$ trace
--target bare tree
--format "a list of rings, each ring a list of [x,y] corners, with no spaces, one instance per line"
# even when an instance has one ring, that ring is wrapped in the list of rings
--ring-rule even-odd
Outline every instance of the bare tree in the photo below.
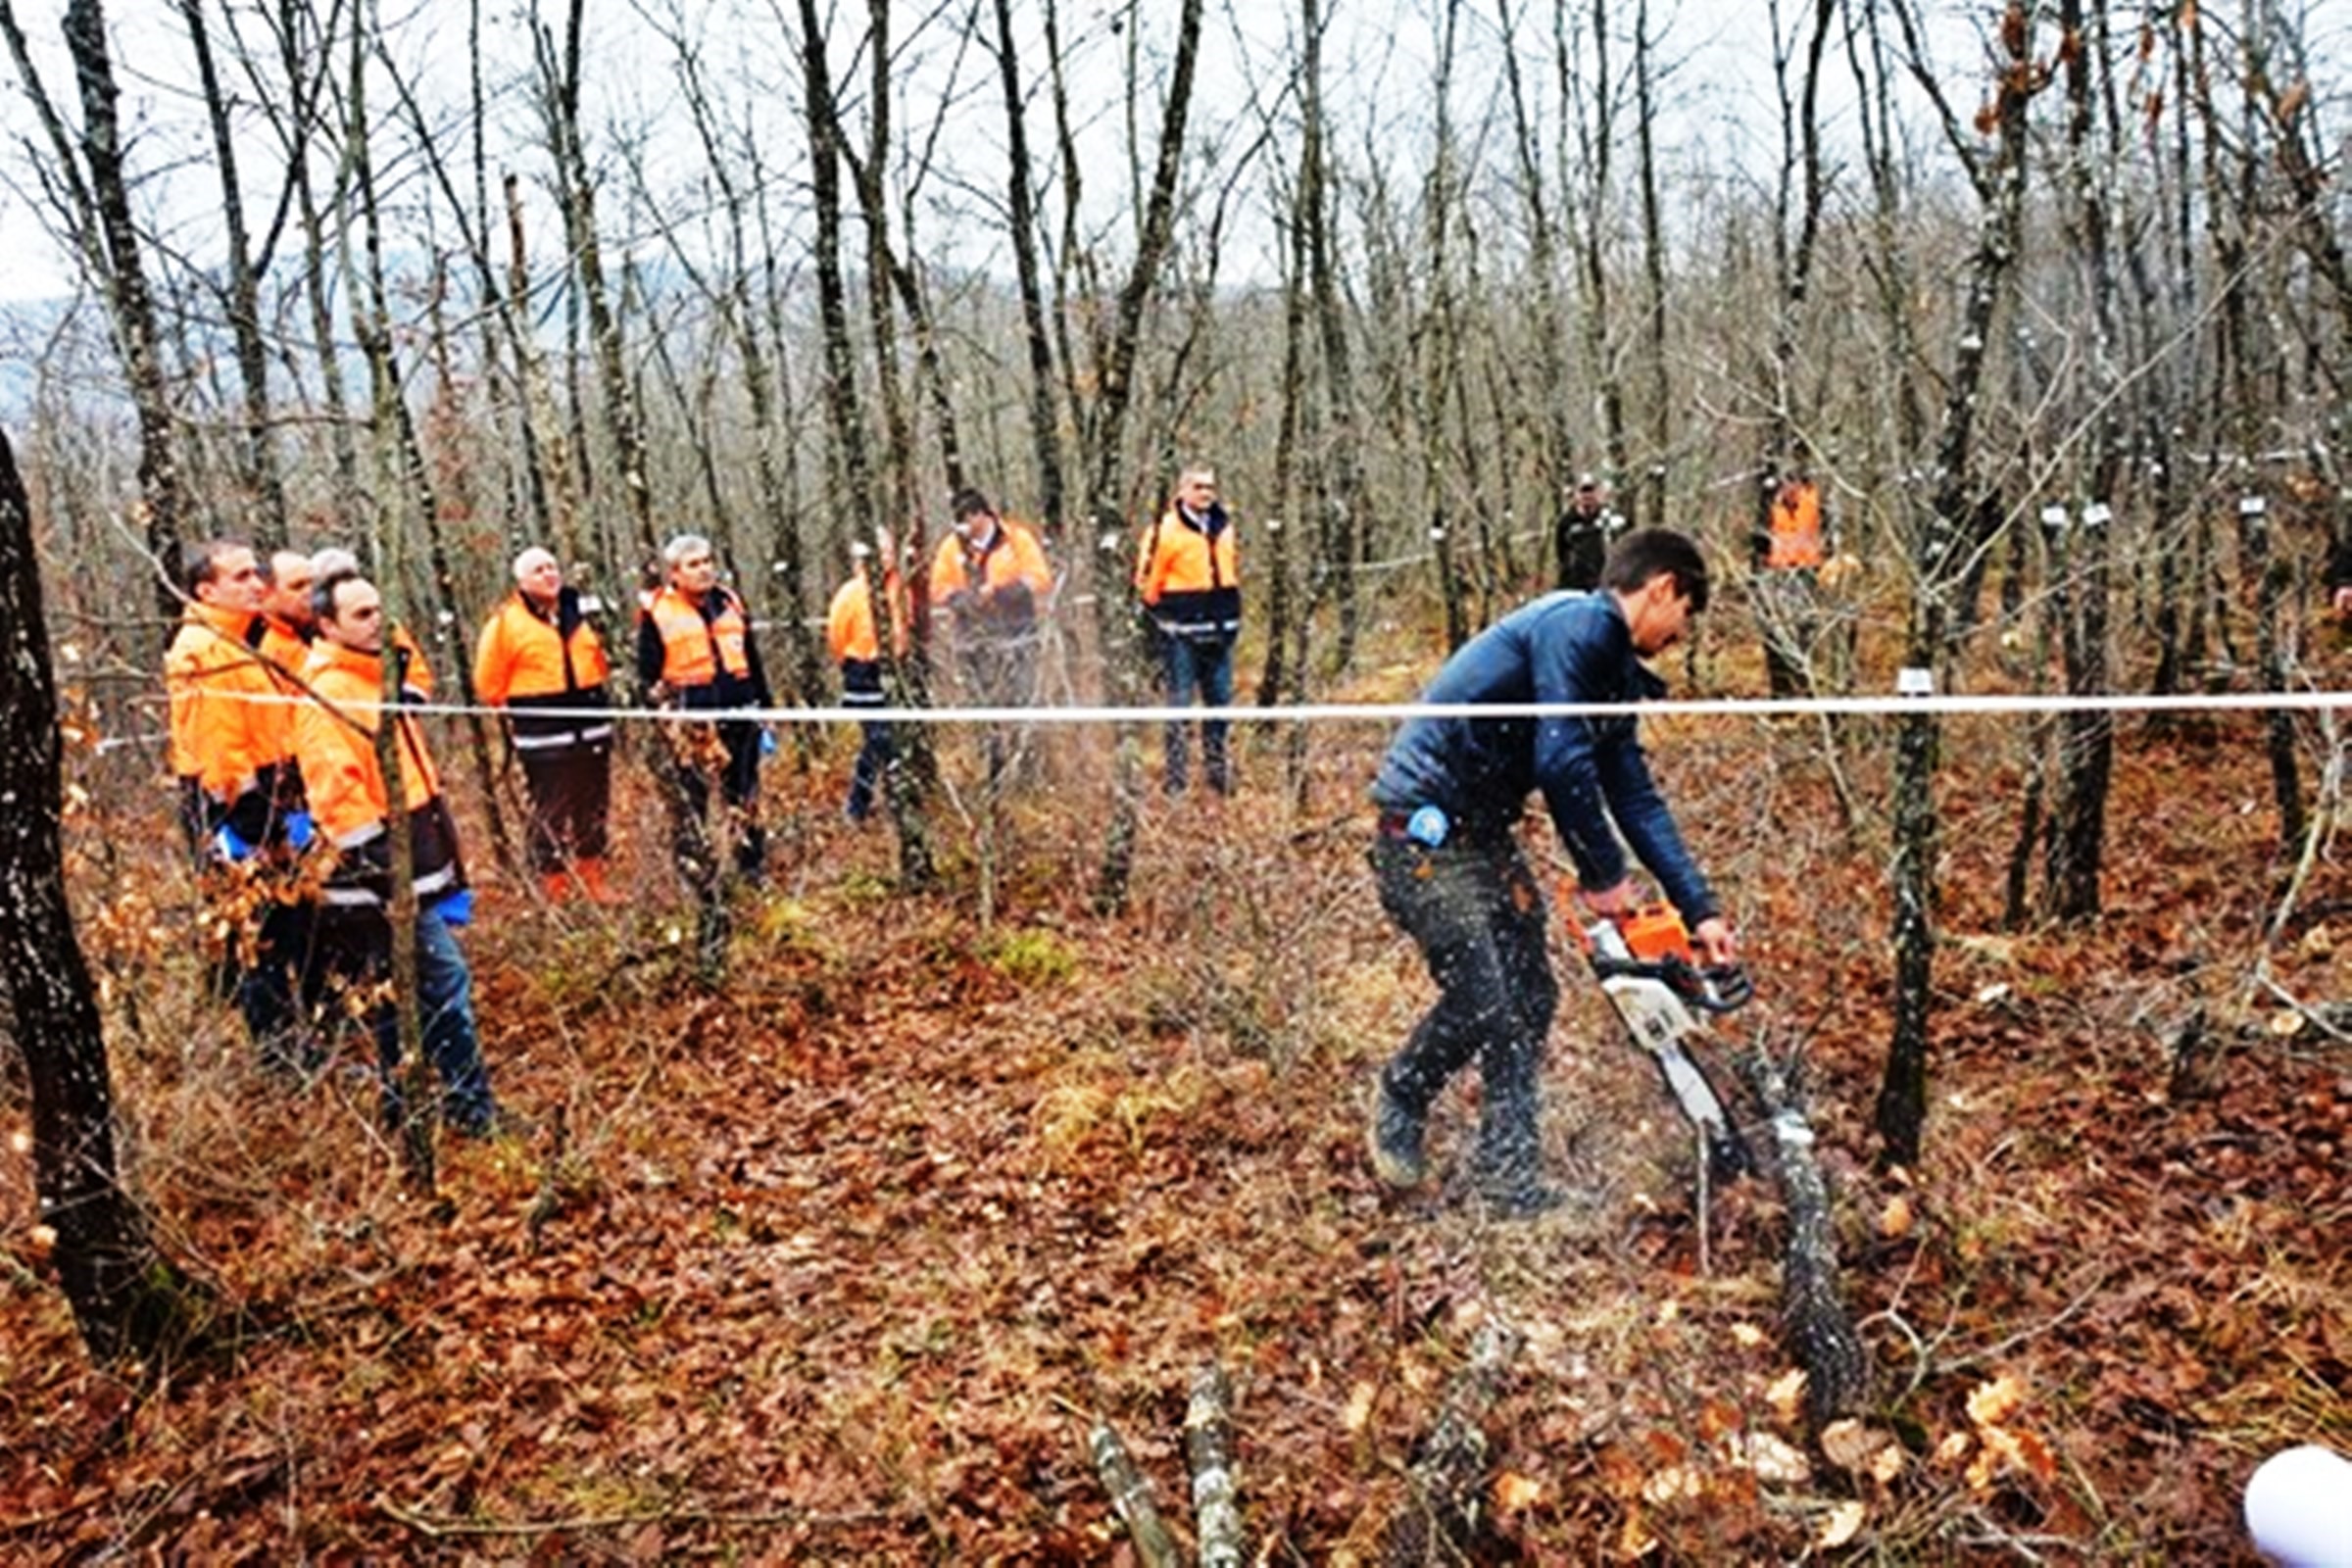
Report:
[[[1984,113],[1994,136],[1989,153],[1979,151],[1950,110],[1920,42],[1916,18],[1907,3],[1896,7],[1913,74],[1938,108],[1948,140],[1969,173],[1980,203],[1978,239],[1968,267],[1926,509],[1912,531],[1914,587],[1906,662],[1917,669],[1936,670],[1944,652],[1947,600],[1971,518],[1973,439],[1995,312],[2016,265],[2023,214],[2030,106],[2047,74],[2032,53],[2032,16],[2022,0],[2010,0],[2001,18],[1991,105]],[[1886,1163],[1911,1164],[1918,1159],[1925,1120],[1936,892],[1938,811],[1935,786],[1941,727],[1931,714],[1914,714],[1899,722],[1893,790],[1895,983],[1889,1054],[1874,1115]]]
[[[0,956],[13,1026],[7,1033],[23,1055],[31,1099],[33,1171],[44,1224],[54,1231],[58,1275],[86,1347],[102,1362],[143,1361],[152,1376],[187,1343],[201,1321],[202,1294],[158,1251],[136,1201],[122,1184],[116,1157],[112,1084],[94,987],[73,922],[65,885],[61,730],[30,504],[6,434],[0,431],[0,789],[11,805],[0,816]]]
[[[105,296],[136,416],[139,434],[137,475],[144,508],[144,540],[158,570],[155,603],[166,625],[176,618],[179,551],[186,509],[171,389],[162,359],[161,333],[132,211],[117,86],[104,15],[99,0],[69,0],[62,30],[74,63],[82,115],[79,137],[70,137],[33,66],[11,0],[0,0],[0,33],[5,33],[28,98],[32,100],[60,163],[57,177],[77,208],[68,222]]]

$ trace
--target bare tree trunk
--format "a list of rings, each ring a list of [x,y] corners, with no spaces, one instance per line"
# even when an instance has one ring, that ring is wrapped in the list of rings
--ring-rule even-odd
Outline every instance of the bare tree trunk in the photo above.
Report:
[[[995,0],[999,64],[1007,126],[1008,221],[1022,311],[1023,336],[1029,367],[1028,409],[1031,442],[1038,476],[1040,519],[1050,536],[1062,537],[1066,508],[1062,450],[1054,397],[1055,374],[1052,340],[1043,298],[1037,251],[1038,218],[1026,130],[1025,96],[1019,74],[1009,0]]]
[[[1131,270],[1118,295],[1109,341],[1098,365],[1099,386],[1090,422],[1092,446],[1086,454],[1088,519],[1097,543],[1091,558],[1105,696],[1118,703],[1139,687],[1142,658],[1126,563],[1131,545],[1124,522],[1123,492],[1117,481],[1146,315],[1172,239],[1188,119],[1200,48],[1203,0],[1183,0],[1170,83],[1162,108],[1157,154]],[[1134,725],[1120,724],[1115,735],[1113,796],[1094,900],[1100,908],[1124,907],[1132,871],[1141,786],[1140,742]]]
[[[880,522],[863,413],[853,359],[841,235],[841,170],[847,154],[846,138],[837,113],[822,23],[815,0],[800,0],[804,92],[810,147],[816,225],[815,259],[830,434],[850,495],[850,510],[860,531],[873,537]],[[912,724],[897,729],[905,762],[886,770],[885,783],[899,841],[901,878],[910,889],[928,886],[936,878],[926,806],[936,774],[928,725]],[[897,660],[888,639],[889,601],[883,583],[887,558],[866,567],[892,704],[908,709],[929,707],[921,660]],[[912,526],[910,598],[917,607],[925,602],[928,560],[910,493],[909,456],[894,458],[893,478],[903,493],[896,515]],[[871,278],[869,298],[888,314],[887,283]],[[887,123],[885,107],[877,103],[873,112]],[[888,321],[874,323],[887,341]]]
[[[384,615],[383,690],[374,752],[385,787],[393,888],[387,910],[391,934],[391,971],[404,1074],[404,1116],[398,1132],[405,1168],[416,1195],[429,1199],[436,1186],[433,1067],[423,1048],[419,1002],[413,834],[406,832],[404,760],[398,739],[407,652],[391,632],[402,623],[399,611],[406,600],[406,509],[415,507],[430,519],[435,503],[401,386],[393,349],[388,287],[382,260],[382,226],[368,128],[364,33],[355,27],[351,42],[345,133],[352,163],[351,196],[356,200],[363,263],[355,268],[347,252],[353,224],[345,215],[345,267],[354,333],[369,368],[378,488],[385,500],[376,539],[376,575]]]
[[[2087,484],[2053,567],[2068,691],[2073,697],[2096,699],[2108,691],[2109,564],[2113,512],[2122,473],[2120,343],[2108,214],[2097,172],[2102,163],[2093,142],[2092,50],[2084,44],[2083,0],[2060,0],[2060,25],[2079,46],[2065,52],[2069,162],[2093,310],[2094,338],[2085,399],[2092,427]],[[2101,708],[2062,714],[2046,874],[2046,905],[2051,915],[2062,920],[2089,919],[2099,913],[2106,802],[2113,758],[2113,715]],[[2105,36],[2104,0],[2093,0],[2100,37]]]
[[[1668,353],[1666,261],[1654,142],[1657,112],[1655,49],[1649,28],[1649,0],[1637,0],[1635,55],[1639,170],[1642,222],[1644,359],[1649,374],[1650,453],[1637,485],[1629,490],[1629,526],[1662,525],[1666,522],[1670,458],[1675,444]]]
[[[1504,81],[1511,109],[1515,165],[1528,227],[1527,269],[1534,295],[1533,326],[1539,378],[1540,425],[1544,446],[1538,471],[1542,481],[1539,520],[1561,505],[1573,466],[1567,396],[1570,379],[1562,350],[1566,340],[1559,289],[1557,221],[1544,187],[1539,128],[1529,107],[1520,69],[1516,22],[1511,0],[1497,0]]]
[[[1622,482],[1629,465],[1629,441],[1620,367],[1611,340],[1611,282],[1609,270],[1609,213],[1613,198],[1612,168],[1616,129],[1613,80],[1609,60],[1606,0],[1592,0],[1590,18],[1594,54],[1589,90],[1581,74],[1572,72],[1565,15],[1555,29],[1555,50],[1565,98],[1571,103],[1590,90],[1591,115],[1578,114],[1577,134],[1588,176],[1580,214],[1583,242],[1580,253],[1585,290],[1584,340],[1589,368],[1597,397],[1608,469]]]
[[[1336,265],[1338,194],[1329,167],[1326,113],[1320,88],[1322,32],[1327,21],[1319,0],[1301,0],[1303,40],[1306,52],[1301,80],[1301,206],[1307,214],[1307,269],[1321,354],[1324,423],[1331,457],[1331,486],[1326,505],[1316,508],[1317,560],[1307,612],[1299,620],[1302,637],[1322,602],[1336,601],[1337,631],[1330,662],[1335,676],[1352,668],[1362,619],[1356,575],[1372,526],[1360,449],[1362,418],[1354,378],[1353,356]]]
[[[84,121],[77,148],[86,173],[91,225],[102,238],[110,314],[129,387],[139,432],[138,480],[144,507],[144,541],[159,572],[154,602],[168,626],[178,614],[179,555],[186,513],[170,386],[163,367],[156,310],[146,277],[130,204],[116,83],[100,0],[68,0],[62,29],[74,65]],[[12,14],[5,23],[12,36],[18,31]],[[27,90],[38,90],[26,68]]]
[[[1979,241],[1967,269],[1965,298],[1935,459],[1932,506],[1915,532],[1913,567],[1916,581],[1907,661],[1913,667],[1934,670],[1943,650],[1946,593],[1960,564],[1958,547],[1970,527],[1973,434],[1994,313],[2015,263],[2022,220],[2029,111],[2034,81],[2031,21],[2020,0],[2013,0],[2000,30],[2007,53],[1994,90],[1998,136],[1988,164],[1966,154],[1981,205]],[[1893,944],[1895,952],[1893,1029],[1874,1117],[1888,1164],[1916,1164],[1924,1131],[1936,892],[1936,858],[1939,817],[1935,793],[1940,725],[1933,715],[1917,713],[1899,723],[1894,781]],[[1914,73],[1942,107],[1943,97],[1928,71],[1908,7],[1898,10]],[[1970,147],[1946,108],[1946,134],[1957,150]]]
[[[585,0],[571,0],[560,57],[555,40],[533,13],[533,33],[542,93],[542,112],[555,166],[556,183],[599,375],[602,405],[637,544],[649,559],[661,549],[654,518],[646,444],[635,396],[628,377],[620,322],[613,310],[607,281],[596,216],[594,184],[587,162],[580,113],[581,64]]]
[[[270,403],[268,386],[268,355],[260,318],[258,274],[267,270],[275,237],[264,242],[257,257],[245,214],[228,101],[218,76],[202,0],[177,0],[189,29],[221,185],[228,270],[227,314],[240,380],[243,447],[242,477],[250,492],[255,537],[268,549],[282,545],[287,537],[285,499],[270,429]]]
[[[1449,653],[1467,641],[1471,631],[1451,535],[1444,431],[1448,389],[1459,372],[1449,253],[1455,197],[1454,147],[1449,94],[1461,0],[1446,0],[1436,70],[1432,83],[1436,117],[1434,161],[1426,190],[1424,242],[1431,296],[1412,328],[1417,364],[1413,399],[1424,505],[1429,516],[1428,539],[1438,575]]]
[[[0,431],[0,792],[11,805],[0,816],[0,959],[13,1026],[6,1033],[22,1053],[30,1094],[34,1179],[43,1220],[56,1233],[54,1264],[86,1348],[102,1363],[145,1362],[151,1377],[187,1346],[198,1329],[204,1298],[159,1253],[136,1202],[122,1183],[116,1158],[111,1080],[96,995],[67,901],[62,841],[61,733],[30,504],[5,433]]]

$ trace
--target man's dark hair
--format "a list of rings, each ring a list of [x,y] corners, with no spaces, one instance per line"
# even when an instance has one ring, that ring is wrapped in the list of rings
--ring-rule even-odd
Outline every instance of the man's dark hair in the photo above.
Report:
[[[335,596],[342,585],[364,579],[364,574],[354,569],[340,569],[327,573],[314,584],[311,597],[313,614],[321,622],[337,619]]]
[[[198,588],[217,580],[227,556],[236,551],[250,548],[236,540],[222,539],[183,546],[181,561],[182,585],[188,597],[193,600]]]
[[[966,487],[956,491],[951,501],[951,515],[957,522],[969,517],[994,514],[996,510],[985,494],[976,488]]]
[[[1618,593],[1635,594],[1660,573],[1672,576],[1680,592],[1690,600],[1692,613],[1705,612],[1710,598],[1710,581],[1705,560],[1693,540],[1672,529],[1644,528],[1626,533],[1609,549],[1600,577],[1600,587]]]

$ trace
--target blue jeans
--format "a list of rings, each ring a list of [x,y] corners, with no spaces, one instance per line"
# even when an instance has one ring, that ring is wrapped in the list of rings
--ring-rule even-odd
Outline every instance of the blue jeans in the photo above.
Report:
[[[1170,707],[1191,707],[1197,694],[1205,707],[1222,708],[1231,706],[1234,689],[1234,640],[1228,637],[1195,639],[1164,633],[1161,640]],[[1232,785],[1227,745],[1229,722],[1221,717],[1200,720],[1202,757],[1209,785],[1220,794],[1230,793]],[[1166,791],[1171,794],[1183,793],[1189,782],[1189,744],[1184,720],[1169,722],[1165,744]]]
[[[442,1082],[441,1117],[460,1133],[478,1136],[489,1131],[497,1109],[479,1046],[468,965],[452,930],[432,908],[420,908],[416,919],[417,1007],[424,1050]],[[406,1108],[399,1082],[401,1054],[396,1004],[388,1000],[369,1009],[368,1023],[376,1045],[381,1082],[381,1109],[387,1127],[397,1127],[405,1120]],[[384,925],[384,966],[389,968],[389,927]]]

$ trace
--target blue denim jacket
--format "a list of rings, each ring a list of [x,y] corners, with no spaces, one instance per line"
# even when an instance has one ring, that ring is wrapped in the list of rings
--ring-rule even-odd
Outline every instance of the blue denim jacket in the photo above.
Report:
[[[1720,913],[1714,894],[1692,859],[1650,774],[1632,714],[1607,717],[1415,717],[1400,727],[1374,781],[1371,798],[1385,809],[1409,812],[1421,805],[1436,805],[1469,840],[1494,842],[1509,835],[1531,791],[1540,791],[1585,887],[1612,887],[1628,873],[1627,844],[1690,924]],[[1622,611],[1611,594],[1557,592],[1524,606],[1473,638],[1452,656],[1421,696],[1429,704],[1627,703],[1663,697],[1666,685],[1638,660]]]

